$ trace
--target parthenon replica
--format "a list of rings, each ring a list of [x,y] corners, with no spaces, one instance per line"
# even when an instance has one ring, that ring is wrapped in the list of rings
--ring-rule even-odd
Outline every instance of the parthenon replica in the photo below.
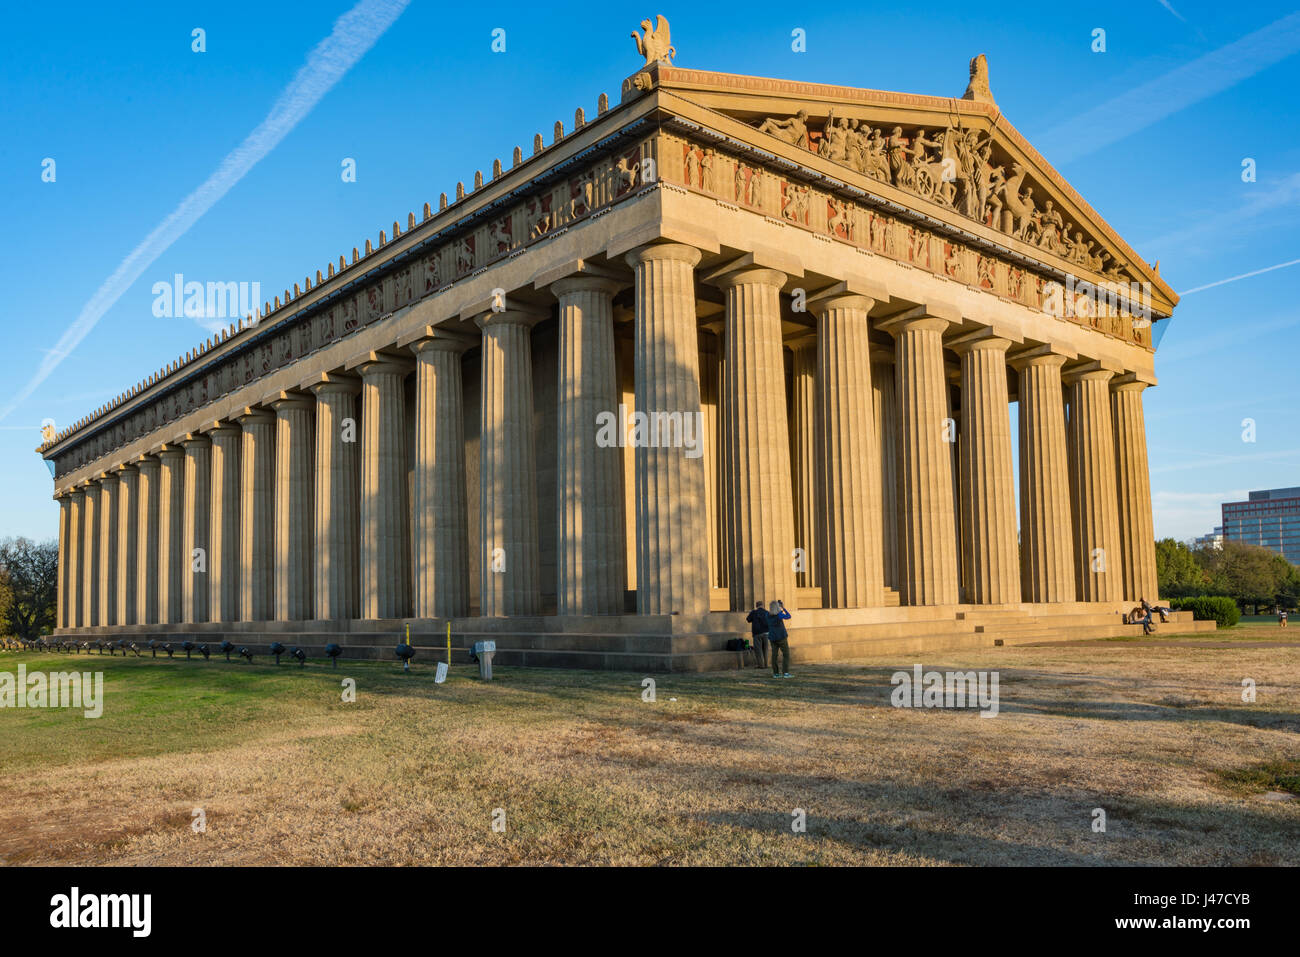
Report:
[[[43,444],[60,510],[58,636],[296,644],[310,652],[338,642],[351,657],[385,657],[409,625],[414,645],[439,646],[449,622],[459,657],[473,640],[495,639],[499,663],[661,672],[736,667],[726,639],[747,633],[745,610],[781,598],[792,611],[791,642],[798,662],[1123,633],[1123,613],[1157,589],[1142,391],[1155,384],[1153,326],[1170,317],[1177,295],[1013,128],[994,103],[984,57],[973,59],[964,97],[913,95],[679,68],[662,18],[633,36],[645,63],[623,82],[620,97],[513,155],[329,265]],[[1013,470],[1010,401],[1018,402],[1019,476]]]

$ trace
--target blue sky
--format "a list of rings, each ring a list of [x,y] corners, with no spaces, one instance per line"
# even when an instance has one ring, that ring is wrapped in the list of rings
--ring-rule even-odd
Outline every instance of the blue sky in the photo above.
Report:
[[[649,13],[669,17],[681,66],[940,95],[961,95],[971,55],[986,52],[998,105],[1091,204],[1180,292],[1300,258],[1300,123],[1300,17],[1253,37],[1294,12],[1284,3],[1217,4],[1151,0],[1077,5],[928,3],[922,16],[876,4],[518,4],[445,4],[416,0],[287,135],[140,276],[44,382],[0,420],[0,534],[52,538],[58,527],[48,468],[34,452],[44,418],[64,427],[206,337],[194,319],[154,317],[152,286],[178,273],[199,281],[261,282],[264,300],[431,201],[531,139],[582,106],[591,114],[602,90],[617,102],[620,81],[640,65],[628,33]],[[228,3],[10,5],[0,40],[0,219],[8,242],[0,261],[1,409],[8,408],[108,276],[262,122],[309,55],[354,2]],[[1253,488],[1300,485],[1300,430],[1297,426],[1300,264],[1186,294],[1156,353],[1160,386],[1145,395],[1157,534],[1188,538],[1218,523],[1218,503]],[[807,31],[807,53],[790,50],[794,28]],[[491,52],[493,28],[506,30],[506,53]],[[206,30],[206,53],[191,51],[193,28]],[[356,182],[341,181],[343,159],[356,160]],[[56,182],[40,179],[46,157],[56,160]],[[1241,181],[1246,157],[1256,163],[1256,182]],[[1091,51],[1097,28],[1105,30],[1106,52]],[[1242,441],[1246,418],[1255,421],[1255,442]]]

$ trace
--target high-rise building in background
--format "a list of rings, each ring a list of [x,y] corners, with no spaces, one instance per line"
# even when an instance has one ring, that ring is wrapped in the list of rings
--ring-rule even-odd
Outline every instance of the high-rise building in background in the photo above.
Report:
[[[1300,564],[1300,487],[1250,491],[1246,502],[1223,503],[1222,508],[1222,531],[1224,540],[1262,546],[1278,552],[1293,563]]]
[[[1224,531],[1223,526],[1216,526],[1211,533],[1196,537],[1193,541],[1193,546],[1197,548],[1206,548],[1221,549],[1224,541]]]

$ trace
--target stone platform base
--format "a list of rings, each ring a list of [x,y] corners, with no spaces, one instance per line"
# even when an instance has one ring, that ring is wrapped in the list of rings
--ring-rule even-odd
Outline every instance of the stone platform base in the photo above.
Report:
[[[794,665],[884,654],[917,656],[938,652],[1040,642],[1141,635],[1141,624],[1123,624],[1124,607],[1084,603],[990,606],[892,606],[862,609],[800,609],[788,624]],[[726,670],[745,666],[738,653],[725,650],[728,639],[750,635],[743,613],[716,612],[692,616],[657,616],[466,618],[452,620],[452,663],[467,663],[475,641],[495,640],[497,666],[553,667],[662,673]],[[446,660],[446,620],[405,620],[200,623],[56,630],[55,637],[135,641],[142,646],[148,640],[207,643],[214,657],[222,639],[265,656],[272,641],[303,648],[311,659],[322,660],[325,644],[342,645],[344,659],[396,660],[394,650],[409,626],[417,663]],[[1176,612],[1157,631],[1214,631],[1213,621],[1194,621],[1190,612]]]

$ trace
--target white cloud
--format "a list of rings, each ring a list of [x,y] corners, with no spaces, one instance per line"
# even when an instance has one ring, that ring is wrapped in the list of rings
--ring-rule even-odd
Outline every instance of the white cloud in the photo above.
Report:
[[[1294,259],[1289,261],[1259,269],[1235,276],[1219,280],[1179,292],[1180,297],[1251,277],[1276,270],[1300,264],[1300,259]]]
[[[1228,211],[1212,214],[1202,211],[1195,212],[1193,225],[1154,237],[1141,239],[1134,247],[1163,249],[1184,244],[1191,240],[1209,238],[1213,240],[1214,248],[1221,249],[1224,236],[1258,228],[1267,223],[1261,221],[1268,213],[1300,204],[1300,172],[1290,174],[1271,187],[1260,184],[1252,186],[1247,201]],[[1295,213],[1291,210],[1287,210],[1289,216]]]
[[[1158,0],[1159,4],[1179,20],[1182,22],[1187,23],[1186,18],[1177,11],[1168,0]]]
[[[266,117],[194,192],[185,198],[119,265],[85,305],[25,385],[0,410],[0,421],[6,418],[44,382],[65,357],[85,338],[101,318],[153,262],[185,233],[311,112],[317,103],[377,41],[405,9],[410,0],[362,0],[335,21],[332,32],[311,51],[302,67],[275,101]]]
[[[1172,537],[1178,540],[1185,540],[1210,533],[1214,527],[1221,524],[1221,503],[1245,500],[1247,496],[1247,490],[1233,489],[1225,491],[1203,492],[1175,492],[1159,490],[1153,491],[1152,501],[1156,538]]]
[[[1060,165],[1093,153],[1129,136],[1189,106],[1237,84],[1300,50],[1300,13],[1292,13],[1240,39],[1106,101],[1090,110],[1031,139],[1050,162]]]
[[[1288,465],[1292,464],[1290,460],[1300,456],[1300,448],[1264,451],[1234,455],[1224,455],[1212,453],[1190,453],[1202,457],[1198,460],[1183,460],[1157,466],[1151,466],[1149,470],[1151,474],[1157,474],[1193,470],[1203,470],[1248,461],[1252,461]],[[1163,457],[1158,449],[1149,449],[1149,461],[1158,461]]]

